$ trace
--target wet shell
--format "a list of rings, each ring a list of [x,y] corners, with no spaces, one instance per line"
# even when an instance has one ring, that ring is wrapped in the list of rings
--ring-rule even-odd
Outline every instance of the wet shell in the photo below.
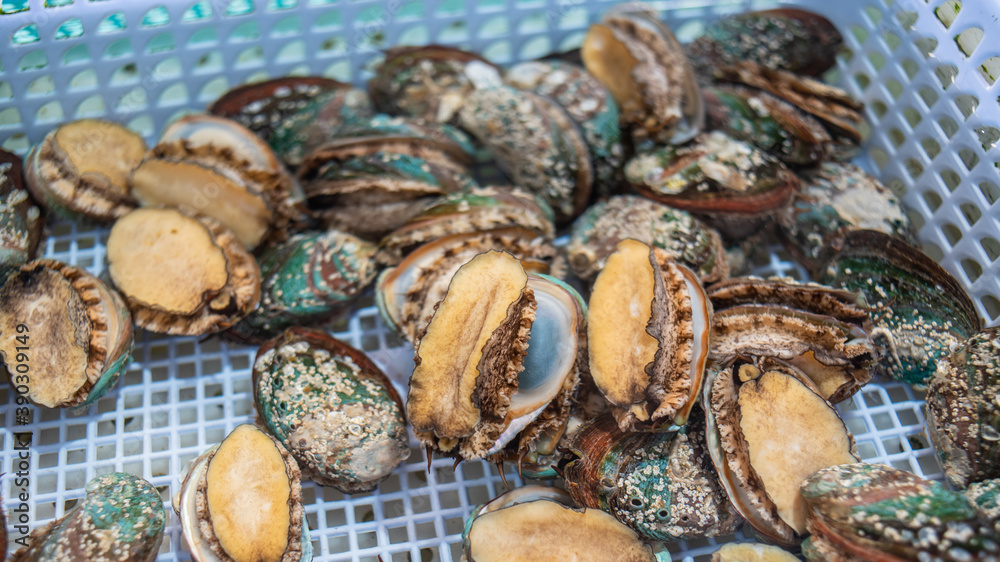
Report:
[[[687,46],[686,51],[692,63],[701,76],[710,76],[712,68],[749,60],[769,68],[785,70],[809,76],[819,76],[834,65],[837,52],[842,44],[842,37],[833,24],[819,14],[794,8],[784,8],[736,14],[724,17],[709,25],[703,35]]]
[[[980,320],[970,299],[956,280],[936,262],[912,246],[892,236],[876,231],[852,230],[832,236],[828,244],[834,251],[825,271],[824,282],[862,295],[873,309],[875,327],[871,332],[873,340],[881,351],[876,373],[923,388],[936,369],[939,360],[981,329]]]
[[[886,465],[855,463],[825,468],[810,476],[802,485],[801,494],[809,509],[808,528],[813,535],[803,545],[803,553],[809,560],[930,560],[934,561],[995,560],[1000,556],[1000,525],[996,520],[990,521],[962,494],[948,490],[944,485]]]
[[[175,122],[165,129],[160,141],[146,156],[131,174],[132,194],[141,205],[179,207],[214,218],[233,231],[250,251],[269,238],[283,240],[292,221],[303,221],[302,195],[293,179],[283,168],[269,147],[247,129],[234,121],[208,115],[190,115]]]
[[[427,45],[418,47],[395,47],[386,51],[384,61],[375,69],[375,75],[368,83],[369,92],[378,109],[386,113],[424,119],[429,122],[445,123],[451,121],[459,110],[465,99],[476,87],[467,74],[470,65],[478,67],[473,72],[477,71],[495,75],[498,80],[501,71],[492,63],[477,54],[441,45]]]
[[[131,315],[121,297],[98,279],[84,270],[47,259],[40,259],[28,263],[13,271],[0,289],[0,330],[5,336],[0,345],[0,355],[13,388],[20,392],[26,389],[25,397],[33,403],[50,408],[83,406],[93,403],[113,387],[130,362],[134,341]],[[30,362],[30,377],[23,375],[19,366]]]
[[[654,429],[658,426],[683,425],[699,395],[709,350],[709,336],[712,307],[696,275],[686,267],[677,264],[663,251],[628,238],[619,243],[594,283],[589,303],[588,342],[590,353],[590,370],[596,384],[611,405],[611,409],[622,430]]]
[[[568,452],[561,466],[567,490],[580,505],[607,511],[647,540],[661,542],[720,536],[735,532],[743,521],[733,508],[718,481],[718,477],[705,448],[704,417],[699,409],[692,413],[691,421],[678,432],[651,433],[647,432],[626,433],[621,431],[613,417],[605,415],[581,427],[568,446]]]
[[[945,474],[952,485],[962,488],[983,480],[1000,478],[1000,403],[996,400],[1000,390],[1000,327],[983,331],[971,338],[949,356],[943,357],[937,362],[937,370],[929,382],[927,396],[927,432],[943,465]]]
[[[748,144],[729,137],[717,130],[697,138],[691,143],[679,147],[671,146],[636,156],[625,167],[627,181],[642,195],[669,206],[694,213],[719,230],[726,237],[739,238],[755,231],[773,217],[775,211],[787,205],[799,187],[799,180],[780,161]]]
[[[303,508],[299,469],[294,458],[278,441],[255,426],[245,424],[236,427],[223,441],[192,461],[182,479],[180,490],[172,499],[173,508],[180,518],[181,529],[192,559],[196,562],[220,562],[232,560],[273,560],[281,562],[309,562],[312,558],[312,547]]]
[[[590,149],[593,159],[595,178],[594,188],[599,196],[607,196],[617,192],[623,182],[621,169],[624,162],[624,151],[621,141],[618,106],[608,90],[581,66],[555,60],[545,61],[528,61],[509,68],[503,78],[508,85],[551,98],[565,109],[582,130]]]
[[[259,306],[246,317],[226,332],[226,336],[241,342],[259,344],[292,326],[323,322],[352,304],[374,279],[377,270],[374,258],[376,249],[374,245],[349,234],[334,230],[295,235],[287,241],[265,250],[258,260],[261,271],[261,298]]]
[[[34,258],[41,239],[44,223],[40,210],[33,204],[24,186],[22,163],[20,157],[0,149],[0,274],[9,267],[16,267]]]
[[[118,124],[105,121],[85,119],[65,124],[49,132],[41,142],[32,149],[25,161],[26,186],[34,199],[52,212],[68,218],[101,223],[112,221],[130,211],[136,204],[129,192],[129,177],[132,170],[138,165],[146,151],[146,144],[140,136]]]
[[[563,107],[551,99],[532,93],[501,85],[493,85],[479,88],[469,95],[458,116],[459,123],[491,151],[498,165],[510,178],[513,184],[540,196],[553,208],[558,222],[567,222],[581,213],[586,206],[594,183],[594,169],[589,146],[582,130]]]
[[[670,562],[670,553],[659,547],[654,549],[642,542],[636,534],[609,515],[597,509],[578,508],[563,490],[538,486],[525,486],[506,493],[475,509],[466,522],[463,534],[464,561],[473,562],[533,562],[539,560],[614,560],[622,562]]]
[[[996,478],[972,484],[963,494],[975,507],[981,516],[995,524],[1000,521],[1000,479]]]
[[[240,86],[224,94],[210,106],[208,111],[213,114],[231,119],[248,128],[267,143],[285,120],[300,111],[313,100],[324,94],[350,88],[348,84],[317,76],[289,76]]]
[[[397,266],[388,268],[380,274],[376,286],[376,303],[385,322],[401,334],[412,344],[416,344],[430,320],[436,306],[444,297],[453,276],[458,269],[477,255],[490,250],[500,250],[511,254],[527,266],[533,266],[536,270],[547,271],[547,263],[556,253],[555,248],[536,232],[518,228],[508,228],[477,232],[458,233],[444,236],[421,246],[412,252]]]
[[[865,119],[861,113],[864,104],[853,98],[843,90],[819,81],[782,70],[772,69],[748,60],[741,60],[730,65],[715,67],[715,76],[718,81],[743,84],[766,92],[786,101],[820,120],[827,128],[833,140],[828,151],[829,158],[845,161],[853,157],[863,139],[860,128]]]
[[[590,27],[581,50],[581,55],[588,71],[610,91],[620,107],[622,122],[633,126],[640,135],[663,142],[680,143],[687,141],[700,132],[704,123],[704,105],[694,72],[680,44],[654,11],[644,4],[633,2],[617,6],[605,14],[600,22]]]
[[[229,328],[256,307],[260,298],[260,271],[254,259],[231,232],[215,220],[176,209],[143,208],[135,210],[117,221],[110,232],[107,244],[108,267],[110,280],[123,296],[137,326],[155,332],[184,335],[198,335],[216,332]]]
[[[571,288],[552,278],[527,274],[518,260],[503,252],[491,251],[475,257],[457,271],[418,344],[407,403],[407,413],[418,439],[428,447],[464,459],[490,458],[502,461],[504,450],[530,451],[533,440],[550,427],[562,423],[569,414],[569,403],[581,373],[585,368],[585,309],[582,299]]]
[[[56,560],[68,562],[108,562],[124,560],[140,562],[151,562],[156,559],[162,541],[167,518],[160,495],[154,486],[142,478],[121,472],[114,472],[91,479],[85,486],[86,496],[61,518],[34,530],[27,539],[28,546],[20,549],[12,555],[11,562],[23,562],[39,560]]]
[[[710,406],[707,412],[707,445],[721,482],[734,506],[754,530],[769,542],[788,547],[796,545],[806,533],[806,505],[799,495],[799,485],[807,477],[820,468],[858,461],[853,437],[833,407],[820,396],[815,386],[795,368],[774,360],[764,360],[756,364],[737,360],[711,372],[704,391],[704,402]]]
[[[790,205],[779,212],[778,221],[790,252],[816,277],[820,274],[818,268],[829,258],[823,253],[830,249],[827,239],[840,229],[876,230],[910,242],[914,241],[913,230],[900,201],[876,179],[854,165],[830,162],[822,164],[820,168],[802,172],[802,188]]]
[[[747,277],[731,279],[709,287],[707,293],[714,306],[711,353],[712,361],[721,364],[741,356],[771,357],[786,361],[802,371],[817,387],[822,397],[835,404],[853,395],[871,379],[878,351],[868,335],[873,326],[868,311],[859,295],[813,283],[801,284],[788,280]]]
[[[366,355],[321,331],[302,328],[291,328],[259,349],[253,370],[254,397],[256,406],[264,425],[295,457],[305,474],[321,485],[334,487],[347,494],[371,491],[410,455],[402,401],[389,380]]]
[[[832,140],[829,133],[817,119],[794,106],[766,92],[732,84],[717,84],[703,89],[706,105],[707,125],[709,129],[719,130],[734,138],[749,143],[791,165],[807,165],[817,163],[823,159]]]
[[[350,87],[343,87],[322,93],[302,104],[295,112],[280,120],[268,142],[283,163],[292,168],[301,165],[306,156],[318,147],[340,135],[343,129],[356,121],[363,121],[375,115],[375,111],[368,96],[364,91]]]
[[[518,228],[532,231],[545,240],[550,242],[555,233],[552,210],[541,198],[519,189],[500,186],[488,186],[450,195],[443,197],[381,240],[378,258],[381,263],[396,264],[418,246],[449,235],[463,233],[475,233],[508,228]]]
[[[728,276],[728,264],[719,234],[686,212],[637,196],[621,195],[593,205],[574,222],[567,250],[570,268],[584,280],[593,279],[604,266],[619,241],[631,238],[663,250],[679,263],[697,272],[703,284],[719,281]]]

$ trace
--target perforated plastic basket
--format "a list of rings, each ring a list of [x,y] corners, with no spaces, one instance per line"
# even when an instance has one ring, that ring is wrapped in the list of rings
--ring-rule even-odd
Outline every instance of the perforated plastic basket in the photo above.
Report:
[[[227,89],[244,82],[291,74],[319,74],[362,84],[379,48],[400,44],[447,43],[478,51],[499,62],[514,62],[578,46],[589,23],[618,0],[205,0],[197,3],[126,0],[0,0],[0,146],[22,153],[59,122],[94,116],[126,123],[151,140],[174,117],[202,109]],[[848,53],[838,63],[836,82],[866,103],[872,133],[867,145],[871,169],[904,198],[918,227],[921,242],[968,290],[988,325],[1000,323],[1000,236],[998,155],[1000,45],[981,39],[1000,35],[1000,8],[993,2],[843,1],[800,3],[831,18],[844,34]],[[225,344],[216,339],[172,338],[140,333],[134,361],[118,388],[83,413],[35,408],[26,426],[15,420],[13,391],[0,386],[0,468],[0,490],[6,498],[18,497],[13,432],[31,431],[29,502],[32,529],[62,515],[83,496],[83,484],[97,474],[126,470],[151,480],[168,502],[187,462],[253,415],[249,371],[256,349]],[[375,493],[350,496],[306,483],[303,492],[317,560],[459,560],[462,524],[470,509],[504,491],[496,467],[466,462],[453,471],[451,460],[436,459],[428,473],[423,451],[411,439],[412,455]],[[903,384],[874,383],[839,408],[857,439],[860,455],[938,479],[941,470],[923,434],[923,398]],[[412,367],[412,350],[383,326],[370,300],[331,330],[381,363],[402,390]],[[44,251],[48,256],[101,273],[107,232],[61,223],[53,226]],[[779,5],[774,2],[651,1],[684,42],[698,35],[705,22],[721,14]],[[173,511],[161,551],[161,560],[189,559]],[[705,560],[718,544],[741,536],[672,544],[676,556]],[[804,275],[776,251],[756,273]],[[521,484],[512,468],[505,474],[512,486]]]

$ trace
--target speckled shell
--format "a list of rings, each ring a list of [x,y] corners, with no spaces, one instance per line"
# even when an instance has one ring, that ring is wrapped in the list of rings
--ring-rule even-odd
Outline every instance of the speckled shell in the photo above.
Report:
[[[1000,392],[1000,328],[990,328],[971,338],[949,356],[943,357],[937,362],[937,370],[929,382],[927,396],[927,431],[951,485],[961,488],[982,480],[1000,478],[1000,402],[996,399]]]
[[[364,120],[376,115],[371,102],[365,91],[345,86],[334,90],[323,92],[299,104],[296,110],[278,121],[268,141],[270,145],[280,159],[291,168],[299,166],[311,151],[339,135],[343,128],[357,120]]]
[[[76,407],[91,404],[106,394],[115,384],[131,362],[134,343],[132,318],[121,296],[85,270],[48,259],[39,259],[23,265],[12,272],[0,289],[0,332],[8,325],[10,346],[0,345],[0,362],[6,362],[5,372],[15,389],[23,382],[13,368],[17,351],[15,346],[29,343],[34,353],[57,357],[69,357],[70,349],[45,349],[44,343],[51,336],[46,330],[55,331],[56,320],[47,314],[55,312],[36,306],[38,295],[46,290],[47,276],[60,276],[66,280],[75,294],[58,313],[67,315],[76,328],[77,345],[86,355],[86,366],[83,372],[75,372],[75,365],[60,365],[65,371],[61,373],[49,373],[65,380],[77,378],[82,382],[73,394],[53,403],[39,403],[47,407]],[[24,323],[30,330],[22,335],[26,340],[18,343],[13,336],[20,333],[13,326]],[[36,368],[32,375],[36,389],[43,385]],[[27,398],[35,403],[35,397],[30,393]],[[65,342],[49,342],[57,345]]]
[[[876,179],[854,165],[829,162],[819,168],[801,172],[802,188],[790,205],[779,212],[778,221],[789,251],[816,277],[820,274],[818,268],[829,258],[823,254],[830,249],[826,239],[841,229],[877,230],[909,242],[915,240],[910,222],[899,200]]]
[[[704,284],[725,279],[729,273],[724,248],[717,232],[686,212],[637,196],[621,195],[593,205],[574,222],[567,250],[569,264],[575,274],[586,280],[592,280],[602,268],[620,240],[631,238],[661,249],[678,262],[697,272]]]
[[[873,309],[872,314],[876,324],[871,336],[882,354],[875,373],[923,388],[936,369],[938,361],[951,353],[951,349],[979,332],[981,325],[973,304],[958,282],[936,262],[912,246],[890,235],[874,231],[853,230],[832,236],[828,243],[835,251],[824,270],[824,282],[862,295]]]
[[[681,45],[653,9],[641,2],[627,2],[611,8],[596,26],[604,27],[635,62],[630,75],[638,87],[643,107],[621,106],[621,118],[623,123],[634,125],[633,134],[639,138],[650,138],[662,143],[683,143],[695,136],[702,130],[704,123],[704,105],[693,69]],[[585,40],[582,57],[586,67],[600,79],[600,72],[594,72],[602,63],[591,50]],[[605,83],[613,92],[618,85]]]
[[[382,317],[388,325],[403,335],[411,344],[416,344],[434,311],[436,304],[444,298],[450,281],[457,269],[477,255],[490,250],[503,250],[521,260],[525,265],[533,264],[544,271],[544,266],[556,253],[555,248],[535,231],[519,228],[502,228],[493,230],[464,232],[442,236],[413,250],[398,266],[386,268],[379,276],[376,286],[376,301]]]
[[[23,172],[21,158],[6,151],[0,150],[0,273],[10,267],[15,267],[33,259],[41,239],[44,223],[40,209],[33,204],[23,184]]]
[[[567,111],[555,101],[537,94],[501,85],[479,88],[469,95],[458,116],[460,125],[471,133],[491,151],[498,165],[510,178],[513,184],[543,197],[555,212],[557,222],[566,222],[583,212],[590,195],[594,180],[594,169],[589,146],[582,130]]]
[[[828,132],[817,119],[794,106],[766,92],[732,84],[717,84],[703,89],[706,106],[707,128],[719,130],[735,138],[752,144],[758,148],[775,156],[790,165],[804,165],[815,164],[823,159],[832,140]]]
[[[265,251],[258,259],[261,270],[261,299],[259,307],[225,333],[227,337],[245,343],[260,344],[293,325],[305,325],[326,320],[350,305],[375,278],[377,268],[374,259],[376,246],[344,232],[330,230],[296,235],[287,241]]]
[[[616,193],[623,182],[621,169],[624,162],[624,151],[621,141],[618,106],[608,90],[582,67],[562,61],[551,60],[524,62],[509,68],[503,77],[506,83],[517,88],[530,91],[551,98],[564,108],[583,131],[593,158],[595,179],[594,188],[598,196],[607,196]]]
[[[240,86],[224,94],[210,106],[208,111],[215,115],[232,119],[247,127],[267,143],[285,120],[303,109],[321,95],[350,88],[348,84],[319,76],[289,76]]]
[[[13,554],[11,560],[17,562],[56,560],[68,562],[108,562],[124,560],[139,562],[150,562],[156,559],[167,521],[162,499],[154,486],[142,478],[125,473],[115,472],[96,477],[86,484],[86,497],[61,518],[33,531],[28,538],[29,546],[23,547]]]
[[[972,484],[963,493],[973,504],[979,513],[986,519],[995,523],[1000,522],[1000,479],[995,478]]]
[[[797,177],[775,158],[743,142],[716,131],[698,137],[691,143],[679,147],[671,146],[636,156],[625,166],[626,179],[640,194],[667,205],[703,216],[708,223],[720,230],[723,235],[736,238],[757,230],[777,210],[788,204],[799,186]]]
[[[832,23],[818,14],[794,8],[784,8],[743,13],[724,17],[708,25],[703,35],[688,45],[685,51],[700,76],[711,76],[711,68],[735,63],[742,60],[750,60],[770,68],[780,69],[810,76],[819,76],[834,65],[836,55],[842,43],[842,37]]]
[[[446,123],[452,120],[467,96],[476,88],[465,72],[468,65],[474,63],[495,72],[498,77],[501,71],[492,63],[477,54],[441,45],[427,45],[418,47],[403,46],[391,48],[385,52],[385,60],[375,69],[375,76],[368,82],[368,91],[379,110],[391,114],[420,118],[430,122]]]
[[[863,138],[859,127],[865,120],[861,112],[865,105],[842,90],[817,80],[782,70],[772,69],[748,60],[742,60],[732,64],[716,67],[714,73],[717,80],[742,84],[764,91],[786,101],[820,120],[827,128],[834,141],[828,146],[827,158],[843,161],[849,160],[856,154]]]
[[[568,446],[568,450],[561,467],[567,490],[576,501],[586,507],[603,509],[650,541],[672,541],[724,535],[736,532],[743,520],[730,504],[704,447],[704,417],[698,408],[692,415],[687,425],[678,432],[652,433],[645,432],[629,433],[620,431],[613,417],[605,414],[581,427]]]
[[[706,291],[714,306],[711,360],[721,364],[740,356],[772,357],[791,362],[815,383],[823,397],[832,403],[838,403],[850,397],[870,381],[877,355],[875,346],[869,337],[872,321],[862,299],[856,294],[813,283],[802,284],[789,280],[746,277],[727,280],[711,286]]]
[[[952,561],[967,560],[996,560],[1000,555],[1000,521],[991,521],[978,512],[975,505],[960,493],[948,490],[944,485],[886,465],[858,463],[826,468],[817,472],[804,482],[801,491],[809,508],[808,527],[813,536],[803,544],[803,553],[810,560],[878,560],[883,561],[916,560]]]
[[[423,244],[451,234],[480,232],[506,228],[519,228],[531,230],[548,242],[554,237],[555,229],[552,210],[542,198],[519,189],[500,186],[488,186],[445,196],[440,199],[381,240],[378,261],[390,265],[397,264],[413,249]]]
[[[403,404],[392,384],[377,366],[361,352],[320,331],[301,328],[291,328],[259,349],[253,371],[254,396],[257,409],[266,428],[284,444],[296,459],[305,473],[318,483],[351,494],[372,490],[410,455]]]

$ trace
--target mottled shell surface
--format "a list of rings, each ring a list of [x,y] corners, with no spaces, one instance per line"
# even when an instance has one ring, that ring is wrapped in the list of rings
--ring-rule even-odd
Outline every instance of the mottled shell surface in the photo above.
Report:
[[[430,122],[446,123],[453,119],[467,97],[477,87],[465,71],[470,64],[478,65],[482,72],[494,73],[499,79],[500,70],[492,63],[477,54],[441,45],[427,45],[418,47],[396,47],[386,51],[384,60],[377,68],[374,76],[368,83],[369,92],[378,109],[386,113],[424,119]]]
[[[593,279],[603,267],[619,241],[631,238],[663,250],[678,262],[698,273],[703,283],[719,281],[728,276],[728,265],[724,249],[718,233],[686,212],[637,196],[621,195],[593,205],[574,222],[567,250],[570,268],[583,279]]]
[[[590,28],[581,49],[582,58],[588,70],[611,91],[620,107],[622,123],[633,125],[633,134],[638,138],[650,138],[661,142],[682,143],[697,135],[704,125],[704,105],[694,72],[681,45],[667,26],[661,22],[658,14],[647,5],[637,2],[629,2],[614,7],[605,14],[601,21]]]
[[[714,130],[697,138],[687,145],[664,147],[634,157],[625,167],[626,179],[640,194],[667,205],[703,216],[725,236],[736,237],[757,230],[760,224],[777,210],[788,204],[799,186],[799,180],[779,160],[748,144]]]
[[[555,235],[552,210],[542,198],[519,189],[500,186],[488,186],[442,197],[406,223],[381,240],[378,259],[381,263],[396,264],[418,246],[446,236],[462,233],[476,233],[499,229],[518,228],[536,232],[538,236],[549,242]]]
[[[16,267],[34,258],[41,238],[44,224],[40,209],[33,204],[24,186],[22,162],[19,157],[6,151],[0,150],[0,272],[10,267]]]
[[[209,107],[210,113],[235,120],[250,129],[266,143],[286,119],[304,109],[311,101],[324,94],[350,88],[348,84],[317,76],[289,76],[240,86],[224,94]]]
[[[354,302],[355,298],[374,280],[377,270],[374,258],[377,249],[375,245],[349,234],[334,230],[295,235],[287,241],[265,251],[258,259],[261,270],[261,298],[259,306],[246,317],[226,332],[226,336],[247,343],[260,343],[277,335],[286,328],[318,322],[328,319]]]
[[[880,232],[856,230],[834,235],[829,245],[836,250],[825,269],[824,282],[862,295],[873,309],[872,315],[875,321],[872,338],[881,351],[876,373],[923,388],[936,369],[938,361],[981,329],[980,320],[970,299],[958,282],[936,262],[912,246],[892,236]]]
[[[816,13],[790,8],[782,8],[726,16],[709,25],[703,35],[685,47],[687,54],[700,76],[711,76],[712,67],[734,64],[743,60],[750,60],[769,68],[785,70],[810,76],[819,76],[834,65],[836,55],[842,43],[842,37],[833,24],[825,18]]]
[[[929,381],[927,395],[927,430],[950,483],[961,489],[974,482],[1000,478],[1000,403],[997,398],[1000,393],[1000,328],[990,328],[972,337],[949,356],[943,357],[938,361],[936,373]]]
[[[349,87],[341,87],[319,93],[315,96],[295,104],[295,110],[277,122],[268,142],[282,162],[291,168],[299,166],[311,151],[341,134],[341,130],[348,124],[358,120],[363,120],[376,114],[371,101],[364,91]]]
[[[63,517],[33,531],[28,538],[29,546],[22,548],[13,554],[11,560],[20,562],[50,560],[73,562],[108,562],[124,560],[140,562],[150,562],[156,559],[167,521],[162,499],[154,486],[145,480],[127,473],[116,472],[99,476],[88,482],[85,488],[86,496]]]
[[[589,146],[582,131],[567,111],[555,101],[533,93],[501,85],[493,85],[475,90],[467,99],[458,116],[460,125],[471,133],[491,151],[498,165],[510,178],[515,185],[539,195],[552,207],[559,222],[568,222],[583,211],[589,198],[594,180],[594,170]]]
[[[71,219],[97,223],[109,222],[123,215],[137,205],[129,192],[129,173],[136,167],[146,151],[146,144],[139,135],[116,123],[87,119],[67,123],[51,131],[31,151],[24,161],[26,186],[36,202],[58,215]]]
[[[806,479],[800,493],[809,507],[808,524],[812,536],[803,546],[803,552],[809,560],[932,560],[936,561],[981,560],[996,560],[1000,553],[1000,524],[984,517],[977,511],[976,506],[960,493],[948,490],[944,485],[886,465],[858,463],[822,469]]]
[[[803,284],[787,279],[762,279],[754,277],[743,277],[724,281],[709,287],[707,293],[714,306],[711,358],[720,364],[741,356],[772,357],[791,363],[814,382],[823,397],[833,403],[841,402],[855,393],[871,379],[878,352],[869,335],[872,328],[872,321],[861,297],[856,294],[813,283]]]
[[[595,187],[599,195],[610,195],[616,192],[623,180],[621,170],[624,160],[624,151],[621,141],[618,105],[608,90],[582,67],[562,61],[550,60],[524,62],[509,68],[503,77],[506,83],[519,89],[528,90],[553,99],[565,109],[582,130],[589,146],[594,161]]]
[[[568,446],[569,450],[561,466],[567,489],[574,499],[582,505],[607,511],[649,541],[670,541],[726,535],[735,532],[742,523],[742,519],[733,508],[720,484],[705,447],[704,417],[698,409],[685,427],[675,433],[622,432],[613,417],[605,415],[580,427]]]
[[[1000,479],[995,478],[970,485],[968,489],[963,492],[965,496],[969,499],[984,518],[995,523],[1000,522]]]
[[[84,270],[47,259],[38,259],[14,270],[0,289],[0,332],[8,335],[0,344],[0,355],[13,388],[29,388],[26,398],[36,404],[50,408],[83,406],[94,402],[112,388],[131,361],[134,340],[131,316],[121,297],[98,279]],[[14,366],[29,361],[31,365],[30,383]],[[30,347],[31,353],[20,353]]]
[[[913,229],[899,199],[876,179],[854,165],[832,162],[827,162],[817,169],[802,172],[802,188],[790,205],[779,212],[778,222],[789,249],[797,259],[817,276],[819,267],[825,260],[824,252],[829,252],[828,238],[839,229],[873,230],[892,235],[908,242],[914,241]]]
[[[402,401],[389,380],[375,364],[362,353],[320,331],[294,327],[260,348],[254,366],[254,396],[258,412],[265,426],[288,448],[306,474],[321,485],[332,486],[346,493],[371,491],[410,455]]]
[[[709,129],[719,130],[737,139],[749,143],[791,165],[808,165],[817,163],[825,156],[832,139],[821,123],[817,119],[798,108],[766,92],[732,84],[717,84],[703,89],[706,106],[706,121]]]

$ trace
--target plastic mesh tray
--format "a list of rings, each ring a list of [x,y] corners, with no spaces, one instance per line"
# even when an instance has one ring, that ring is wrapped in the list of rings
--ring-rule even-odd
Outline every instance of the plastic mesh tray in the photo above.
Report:
[[[579,45],[587,26],[616,0],[384,0],[216,0],[191,3],[118,0],[29,0],[25,10],[11,14],[23,1],[0,1],[0,146],[22,152],[59,122],[80,117],[102,117],[126,123],[152,140],[165,123],[181,114],[202,109],[226,89],[246,81],[288,74],[317,74],[362,83],[377,48],[395,44],[450,43],[476,50],[499,62],[512,62]],[[838,63],[838,83],[866,102],[873,133],[868,144],[872,169],[906,200],[926,248],[968,289],[987,324],[1000,323],[1000,229],[996,139],[1000,137],[1000,108],[991,75],[999,47],[986,42],[973,49],[978,29],[1000,34],[992,3],[965,4],[898,0],[894,3],[854,1],[802,4],[831,18],[844,33],[848,54]],[[154,484],[168,503],[187,462],[224,437],[234,426],[254,418],[249,373],[256,349],[209,339],[166,337],[140,332],[133,362],[118,387],[83,413],[35,408],[29,424],[16,424],[13,391],[0,384],[0,473],[0,488],[5,498],[16,497],[13,431],[32,431],[29,516],[32,529],[66,513],[83,494],[83,484],[96,475],[118,470],[136,473]],[[412,457],[373,493],[349,496],[305,482],[303,492],[317,560],[459,560],[462,524],[472,508],[505,490],[495,466],[465,462],[453,471],[450,459],[434,460],[428,472],[424,452],[411,437]],[[923,433],[923,397],[900,383],[873,383],[839,408],[856,438],[861,456],[939,479],[939,465]],[[412,349],[384,327],[369,299],[349,317],[330,327],[334,334],[371,355],[402,390],[412,367]],[[100,273],[104,268],[106,231],[53,224],[45,248],[46,255]],[[724,13],[776,5],[770,2],[653,2],[683,41],[697,36],[706,21]],[[189,560],[176,516],[171,511],[160,560]],[[703,560],[728,538],[674,543],[675,558]],[[776,250],[755,273],[804,276]],[[505,477],[514,486],[522,484],[510,466]]]

